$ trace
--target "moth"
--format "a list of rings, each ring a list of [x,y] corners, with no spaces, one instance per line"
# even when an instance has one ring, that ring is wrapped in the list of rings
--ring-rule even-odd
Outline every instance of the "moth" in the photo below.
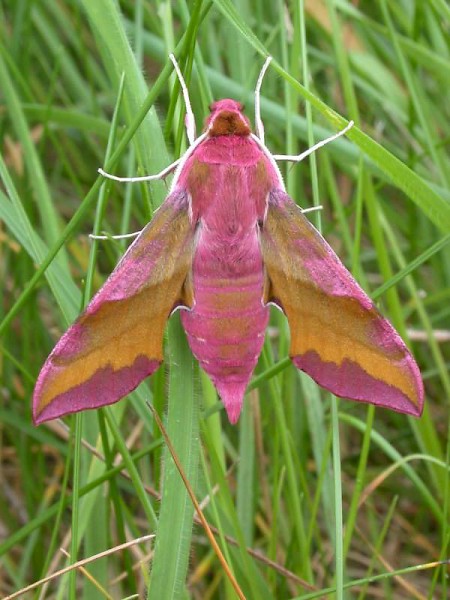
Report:
[[[417,364],[397,332],[378,310],[294,201],[287,194],[276,160],[298,161],[348,130],[352,124],[298,156],[272,155],[265,145],[263,124],[260,115],[260,88],[270,57],[261,71],[255,91],[255,134],[239,102],[228,98],[212,103],[203,134],[195,138],[195,124],[187,89],[175,59],[171,56],[181,84],[186,105],[186,128],[190,146],[183,157],[157,175],[131,180],[158,179],[175,170],[170,192],[150,223],[143,229],[89,305],[59,341],[40,372],[33,396],[33,416],[36,424],[74,412],[108,405],[122,398],[159,367],[163,359],[163,333],[167,321],[174,310],[181,309],[181,319],[192,352],[217,389],[232,424],[238,421],[245,392],[262,349],[271,303],[287,316],[291,337],[289,357],[296,366],[333,394],[419,416],[423,407],[423,385]]]

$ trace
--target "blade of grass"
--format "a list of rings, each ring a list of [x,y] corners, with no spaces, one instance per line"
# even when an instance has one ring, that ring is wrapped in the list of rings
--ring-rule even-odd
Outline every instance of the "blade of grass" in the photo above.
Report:
[[[200,520],[210,542],[224,569],[236,593],[240,599],[245,600],[243,593],[227,564],[204,515],[196,498],[190,481],[177,455],[175,448],[172,443],[168,433],[165,429],[157,413],[152,409],[154,417],[162,433],[170,453],[185,487],[188,493],[196,513]]]
[[[33,198],[40,214],[41,222],[45,232],[45,236],[49,244],[54,243],[59,234],[60,228],[42,165],[37,153],[20,101],[4,61],[0,59],[0,84],[7,107],[18,138],[23,148],[24,159],[29,177],[30,184],[33,190]],[[63,252],[58,259],[59,264],[67,270],[68,269],[67,258]],[[4,49],[0,45],[0,51],[3,55]]]
[[[412,566],[401,569],[397,569],[368,577],[360,578],[344,584],[344,590],[352,590],[368,583],[375,583],[379,581],[389,580],[393,578],[418,572],[431,569],[435,569],[442,565],[448,565],[450,561],[446,560],[444,561],[436,561]],[[309,593],[290,599],[293,600],[312,600],[319,598],[327,597],[336,592],[336,587],[328,587],[316,592]]]
[[[403,463],[400,466],[407,476],[416,487],[421,495],[423,500],[433,513],[437,520],[441,523],[443,518],[442,509],[438,501],[428,487],[417,474],[415,470],[407,464]],[[378,447],[393,461],[402,461],[402,455],[376,430],[372,429],[370,433],[371,441]],[[345,413],[340,413],[340,419],[348,423],[359,431],[364,433],[366,429],[366,424],[357,418]]]
[[[448,174],[447,162],[441,153],[436,150],[436,144],[435,137],[431,130],[431,122],[430,115],[426,115],[426,106],[424,98],[420,91],[420,84],[417,82],[412,73],[397,37],[386,0],[379,0],[379,2],[390,36],[397,57],[400,65],[403,76],[407,84],[408,91],[412,100],[413,105],[416,112],[427,143],[428,151],[433,159],[433,163],[437,168],[443,184],[448,186],[450,182],[450,178]]]
[[[184,589],[189,557],[192,531],[194,508],[189,499],[189,493],[170,458],[169,449],[164,453],[164,470],[163,491],[157,529],[156,542],[147,595],[148,599],[157,598],[161,600],[183,598]],[[195,391],[193,365],[193,360],[179,318],[173,317],[169,325],[170,364],[169,383],[169,403],[167,417],[167,436],[172,442],[168,449],[173,448],[178,457],[190,486],[195,489],[198,475],[199,443],[198,404],[198,396]]]
[[[124,106],[127,123],[132,122],[135,115],[140,112],[147,93],[147,87],[140,69],[125,33],[121,16],[116,3],[112,0],[98,0],[94,2],[83,0],[82,3],[99,41],[99,47],[103,54],[105,64],[110,74],[112,81],[117,85],[121,77],[125,73]],[[139,163],[146,173],[159,172],[170,162],[166,149],[160,125],[154,107],[151,107],[146,113],[133,139]],[[154,187],[155,207],[159,205],[165,195],[164,184],[160,182]]]

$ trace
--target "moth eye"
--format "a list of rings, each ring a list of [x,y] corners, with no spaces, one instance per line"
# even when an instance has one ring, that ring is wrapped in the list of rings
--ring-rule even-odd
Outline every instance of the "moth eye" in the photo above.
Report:
[[[215,103],[210,103],[208,107],[209,111],[212,112],[213,112]]]

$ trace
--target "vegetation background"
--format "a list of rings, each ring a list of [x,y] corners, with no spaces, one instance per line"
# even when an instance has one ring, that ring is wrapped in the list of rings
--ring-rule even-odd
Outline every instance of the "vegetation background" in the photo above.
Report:
[[[449,512],[450,208],[448,147],[450,135],[450,5],[444,0],[300,0],[291,2],[254,0],[137,1],[123,0],[8,0],[0,2],[0,176],[1,384],[0,393],[0,596],[39,598],[236,598],[236,594],[199,523],[192,525],[193,508],[146,402],[151,402],[164,419],[170,437],[237,583],[246,598],[448,598]],[[210,382],[195,366],[176,316],[168,325],[165,366],[127,399],[105,410],[93,411],[34,428],[29,403],[38,371],[57,339],[109,274],[127,243],[89,241],[92,230],[117,234],[142,228],[166,194],[167,184],[125,185],[105,183],[95,172],[100,165],[126,175],[157,172],[186,149],[180,93],[167,53],[174,50],[187,79],[199,128],[212,100],[229,96],[244,101],[251,119],[254,84],[267,52],[275,58],[263,84],[262,108],[268,146],[276,153],[297,153],[354,119],[356,126],[348,135],[295,167],[282,166],[290,195],[304,207],[322,203],[324,210],[310,216],[412,348],[422,370],[427,394],[425,413],[420,420],[332,398],[289,364],[288,331],[283,315],[273,313],[264,350],[237,426],[230,426]],[[156,535],[54,578],[28,592],[19,590],[75,562],[151,533]]]

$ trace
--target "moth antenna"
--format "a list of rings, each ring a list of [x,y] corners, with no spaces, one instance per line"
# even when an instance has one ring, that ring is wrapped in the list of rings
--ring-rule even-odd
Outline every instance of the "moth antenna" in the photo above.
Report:
[[[95,240],[111,240],[111,239],[115,240],[126,239],[134,237],[136,237],[140,235],[141,231],[136,231],[138,232],[127,233],[129,234],[109,235],[103,235],[89,234],[89,238]]]
[[[272,60],[272,56],[268,56],[266,59],[264,64],[259,75],[255,89],[255,131],[256,135],[264,145],[264,126],[261,118],[260,101],[260,92],[262,84],[263,79],[269,65]]]
[[[308,149],[304,152],[298,155],[272,155],[275,160],[283,160],[295,162],[301,162],[305,158],[320,148],[342,136],[348,132],[354,125],[354,121],[352,119],[344,129],[333,135],[317,143]]]
[[[309,207],[304,209],[302,208],[301,210],[303,214],[312,212],[317,211],[323,210],[323,205],[316,205],[318,206]]]
[[[178,159],[166,167],[160,172],[156,174],[139,177],[122,177],[116,176],[106,172],[101,168],[98,169],[98,173],[104,177],[115,181],[122,182],[130,182],[130,183],[147,181],[158,180],[164,179],[167,175],[171,173],[179,164],[181,159]]]
[[[173,64],[181,86],[186,109],[185,124],[186,128],[186,132],[190,145],[192,145],[196,137],[196,133],[195,120],[190,101],[189,94],[185,81],[175,57],[172,53],[169,56],[169,57]]]

